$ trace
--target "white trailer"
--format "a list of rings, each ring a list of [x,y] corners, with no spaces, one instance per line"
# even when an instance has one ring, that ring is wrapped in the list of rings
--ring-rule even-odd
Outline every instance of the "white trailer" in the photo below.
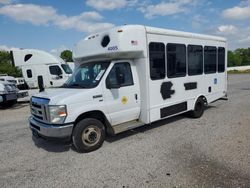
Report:
[[[11,51],[13,65],[20,68],[22,71],[23,76],[26,82],[31,89],[36,88],[38,88],[38,76],[40,76],[43,80],[44,86],[45,88],[56,87],[60,86],[71,76],[72,72],[71,68],[60,58],[48,53],[44,51],[33,49],[18,49],[20,50],[15,50]]]
[[[201,117],[204,111],[204,106],[222,98],[227,95],[227,75],[226,71],[227,53],[227,44],[226,39],[219,37],[183,32],[136,25],[126,25],[88,36],[77,44],[74,53],[77,68],[72,77],[66,83],[63,88],[48,90],[31,97],[31,108],[30,127],[34,134],[45,137],[72,138],[74,145],[79,152],[95,150],[101,146],[105,138],[105,134],[117,134],[124,131],[183,113],[189,112],[191,116],[197,118]]]

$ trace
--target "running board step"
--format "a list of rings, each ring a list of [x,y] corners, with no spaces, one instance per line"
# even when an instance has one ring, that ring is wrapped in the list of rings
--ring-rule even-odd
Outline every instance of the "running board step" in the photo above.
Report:
[[[144,123],[140,121],[130,121],[125,123],[124,123],[113,126],[114,134],[116,134],[132,129],[139,127],[143,125],[144,125]]]

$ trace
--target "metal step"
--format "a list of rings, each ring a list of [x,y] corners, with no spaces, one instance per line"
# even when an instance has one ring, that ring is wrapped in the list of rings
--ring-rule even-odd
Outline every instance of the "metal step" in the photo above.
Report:
[[[143,125],[144,125],[144,123],[140,121],[134,120],[135,121],[131,121],[120,124],[113,126],[114,133],[116,134],[132,129],[139,127]]]

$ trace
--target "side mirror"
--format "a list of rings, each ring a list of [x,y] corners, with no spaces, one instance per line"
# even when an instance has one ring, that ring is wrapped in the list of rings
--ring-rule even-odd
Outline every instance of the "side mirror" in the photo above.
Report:
[[[120,67],[116,67],[116,78],[119,85],[124,84],[125,80],[125,76],[124,73],[121,72]]]
[[[61,75],[60,73],[57,77],[58,79],[62,79],[63,77],[62,73]]]

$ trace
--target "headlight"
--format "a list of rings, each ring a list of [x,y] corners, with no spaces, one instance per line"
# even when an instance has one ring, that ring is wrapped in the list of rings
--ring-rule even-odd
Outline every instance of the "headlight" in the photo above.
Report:
[[[50,118],[50,122],[54,124],[60,124],[64,123],[65,119],[66,119],[67,113],[66,107],[65,105],[61,105],[59,106],[49,106],[49,112]]]
[[[5,85],[2,91],[0,91],[0,94],[8,94],[8,91],[6,86]],[[1,87],[1,89],[2,89],[2,88]]]

